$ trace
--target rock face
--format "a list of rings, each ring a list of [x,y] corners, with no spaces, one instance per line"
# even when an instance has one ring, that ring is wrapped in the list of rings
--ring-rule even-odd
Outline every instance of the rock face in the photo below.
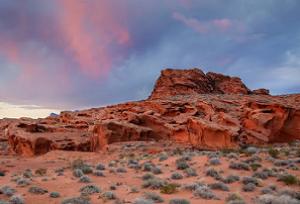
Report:
[[[16,120],[8,125],[0,125],[0,128],[5,126],[7,138],[12,151],[18,154],[31,156],[45,153],[53,149],[85,151],[95,151],[106,149],[109,144],[116,142],[139,140],[169,140],[180,143],[188,144],[196,148],[205,149],[236,148],[248,144],[255,144],[259,145],[276,142],[289,142],[300,138],[300,94],[277,96],[272,96],[264,89],[250,91],[239,78],[213,73],[204,74],[200,69],[182,70],[167,69],[162,72],[149,99],[143,101],[131,102],[110,106],[74,112],[66,112],[43,119],[33,120]],[[2,120],[0,124],[5,124]]]
[[[167,69],[162,71],[160,76],[157,81],[153,91],[149,99],[155,99],[162,98],[170,96],[182,95],[201,94],[238,94],[248,94],[251,92],[242,82],[240,78],[227,76],[220,74],[210,72],[206,74],[199,69],[193,69],[187,70],[183,70]]]

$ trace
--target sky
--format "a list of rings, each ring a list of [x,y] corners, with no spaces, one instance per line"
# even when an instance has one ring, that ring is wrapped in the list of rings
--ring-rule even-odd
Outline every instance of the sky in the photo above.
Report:
[[[250,89],[269,88],[272,94],[300,93],[300,0],[280,0],[230,0],[226,1],[220,0],[56,0],[0,0],[0,117],[44,117],[50,113],[68,109],[73,110],[119,103],[126,101],[143,99],[149,96],[156,79],[163,68],[202,68],[205,72],[212,71],[240,77]]]

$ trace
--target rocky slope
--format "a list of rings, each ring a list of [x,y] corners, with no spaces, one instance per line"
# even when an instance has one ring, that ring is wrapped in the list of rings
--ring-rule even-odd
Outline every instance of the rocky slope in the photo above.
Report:
[[[31,156],[45,153],[51,150],[65,150],[96,151],[107,148],[109,144],[116,142],[139,140],[169,140],[184,143],[200,149],[236,148],[248,144],[263,144],[277,142],[285,142],[300,139],[300,94],[277,96],[270,96],[268,90],[262,89],[251,91],[242,83],[241,79],[214,73],[205,74],[199,69],[181,70],[167,69],[162,71],[151,95],[147,100],[127,103],[75,112],[63,112],[58,116],[54,116],[42,119],[1,120],[0,125],[0,139],[8,141],[11,150],[17,154]]]

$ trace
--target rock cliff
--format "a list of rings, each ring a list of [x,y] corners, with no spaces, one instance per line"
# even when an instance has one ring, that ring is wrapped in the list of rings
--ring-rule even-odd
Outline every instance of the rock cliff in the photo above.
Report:
[[[169,140],[180,143],[188,144],[196,148],[205,149],[236,148],[249,144],[263,145],[268,143],[293,141],[300,138],[300,94],[277,96],[271,96],[266,88],[252,91],[244,85],[240,78],[213,73],[205,73],[199,69],[181,70],[167,69],[162,71],[149,98],[142,101],[131,102],[110,106],[74,112],[63,112],[59,115],[37,120],[23,119],[10,121],[2,120],[0,124],[0,139],[7,140],[12,151],[18,154],[31,156],[45,153],[54,149],[84,151],[96,151],[107,148],[109,144],[116,142],[139,140]]]

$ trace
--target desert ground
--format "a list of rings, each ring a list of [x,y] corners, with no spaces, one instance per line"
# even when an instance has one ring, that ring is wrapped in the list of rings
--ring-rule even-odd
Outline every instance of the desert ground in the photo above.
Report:
[[[25,157],[6,154],[3,147],[0,159],[0,204],[11,203],[16,204],[27,203],[42,204],[46,203],[57,204],[69,204],[125,203],[141,204],[162,203],[178,204],[193,203],[219,204],[224,203],[238,204],[245,203],[288,203],[295,204],[300,202],[300,188],[299,184],[300,168],[300,142],[260,147],[251,146],[241,150],[233,150],[227,149],[216,151],[197,150],[185,145],[162,141],[156,142],[127,142],[110,144],[107,151],[95,152],[57,151],[52,151],[40,156],[32,157]]]

